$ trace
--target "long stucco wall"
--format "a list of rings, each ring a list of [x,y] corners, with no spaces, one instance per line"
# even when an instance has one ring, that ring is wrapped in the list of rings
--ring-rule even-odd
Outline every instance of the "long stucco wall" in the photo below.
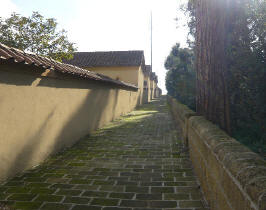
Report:
[[[147,103],[150,102],[150,81],[149,76],[145,75],[144,76],[144,81],[146,81],[146,87],[144,87],[143,94],[143,103]]]
[[[266,210],[266,161],[243,145],[228,135],[223,131],[202,116],[196,116],[196,113],[189,109],[172,98],[168,96],[168,102],[170,106],[174,119],[178,122],[182,129],[184,139],[189,148],[191,158],[195,172],[199,178],[201,186],[205,196],[209,203],[210,209],[221,210]]]
[[[153,82],[154,81],[150,80],[150,87],[149,92],[150,90],[149,98],[150,96],[150,102],[153,98]]]
[[[55,78],[40,77],[39,73],[30,72],[26,69],[1,65],[0,68],[0,151],[0,182],[12,176],[19,172],[37,165],[44,160],[50,155],[64,148],[72,145],[78,140],[92,131],[125,114],[132,110],[136,107],[138,99],[138,92],[131,89],[122,89],[117,86],[89,80],[70,78],[59,79]]]
[[[85,69],[99,73],[110,77],[113,79],[118,80],[124,81],[135,85],[138,86],[138,77],[139,67],[137,66],[118,66],[116,67],[86,67]]]
[[[139,88],[138,93],[138,104],[140,105],[144,102],[143,97],[143,89],[144,75],[142,70],[140,66],[124,66],[110,67],[106,66],[108,67],[86,67],[85,69],[99,73],[110,77],[113,79],[122,81],[136,85]]]
[[[139,67],[138,76],[138,80],[139,96],[139,104],[141,104],[145,103],[144,98],[144,74],[141,67]]]
[[[154,82],[155,84],[154,80],[150,80],[150,100],[154,99],[155,98],[154,95],[154,85],[155,87]]]

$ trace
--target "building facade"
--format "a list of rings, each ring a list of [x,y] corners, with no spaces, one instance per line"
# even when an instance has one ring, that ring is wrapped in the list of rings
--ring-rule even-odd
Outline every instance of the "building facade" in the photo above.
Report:
[[[105,51],[103,52],[78,52],[74,53],[73,59],[69,60],[64,60],[63,62],[77,66],[84,69],[105,75],[113,79],[126,82],[134,85],[138,87],[138,105],[149,102],[153,99],[159,96],[157,89],[158,78],[154,72],[152,72],[150,65],[145,65],[144,51]]]

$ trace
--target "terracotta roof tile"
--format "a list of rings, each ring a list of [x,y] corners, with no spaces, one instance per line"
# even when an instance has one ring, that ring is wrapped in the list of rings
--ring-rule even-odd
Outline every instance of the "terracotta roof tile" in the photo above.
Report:
[[[62,73],[69,74],[76,77],[108,83],[113,84],[124,87],[136,89],[138,88],[136,86],[122,81],[114,80],[109,77],[93,72],[83,69],[73,65],[58,62],[52,59],[41,56],[40,56],[33,54],[24,52],[15,48],[12,48],[0,43],[0,61],[8,61],[12,63],[21,63],[27,65],[34,65],[41,68],[45,70],[48,69],[54,70],[54,71]]]

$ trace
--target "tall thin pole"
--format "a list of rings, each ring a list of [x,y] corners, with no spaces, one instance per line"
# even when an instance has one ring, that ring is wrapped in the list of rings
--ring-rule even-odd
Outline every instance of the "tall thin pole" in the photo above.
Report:
[[[151,12],[151,72],[152,70],[152,56],[153,58],[152,52],[153,48],[152,50],[153,45],[153,41],[152,40],[153,37],[152,34],[153,36],[152,31],[153,30],[152,23],[152,10]]]

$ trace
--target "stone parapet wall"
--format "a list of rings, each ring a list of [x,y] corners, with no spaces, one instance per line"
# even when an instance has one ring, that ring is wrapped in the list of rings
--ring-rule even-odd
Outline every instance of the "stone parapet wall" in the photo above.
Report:
[[[262,210],[266,210],[266,162],[258,155],[225,133],[225,132],[215,125],[201,116],[196,116],[195,112],[189,109],[172,98],[168,97],[168,101],[175,120],[179,122],[183,132],[184,139],[187,139],[187,142],[189,149],[195,172],[199,178],[203,191],[212,210],[247,210],[251,209]]]
[[[186,106],[180,103],[172,98],[168,96],[168,103],[171,107],[171,111],[175,121],[180,127],[182,131],[183,136],[183,141],[186,146],[188,145],[188,135],[187,137],[188,131],[187,133],[188,125],[188,121],[189,117],[194,116],[198,115],[197,114]]]

